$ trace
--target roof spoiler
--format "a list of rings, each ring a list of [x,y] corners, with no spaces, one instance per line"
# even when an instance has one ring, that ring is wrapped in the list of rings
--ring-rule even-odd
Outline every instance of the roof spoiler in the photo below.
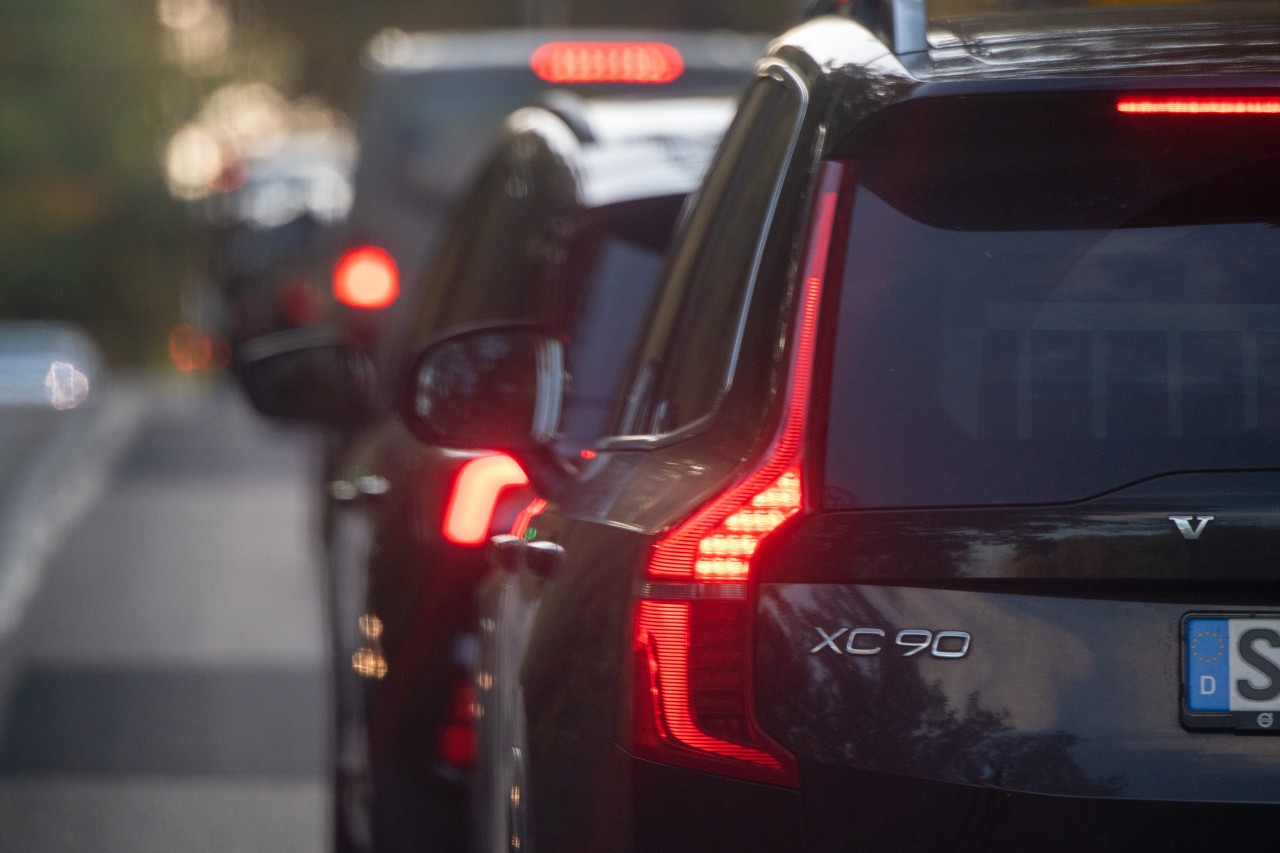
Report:
[[[816,0],[805,13],[806,18],[824,14],[843,14],[864,26],[879,37],[897,55],[921,52],[927,50],[927,34],[928,20],[926,10],[926,0]]]

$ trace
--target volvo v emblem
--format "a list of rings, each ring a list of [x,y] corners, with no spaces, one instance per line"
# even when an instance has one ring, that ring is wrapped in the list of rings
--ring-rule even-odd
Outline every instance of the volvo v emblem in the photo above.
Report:
[[[1169,516],[1169,520],[1174,523],[1185,540],[1198,540],[1209,523],[1214,520],[1214,516]]]

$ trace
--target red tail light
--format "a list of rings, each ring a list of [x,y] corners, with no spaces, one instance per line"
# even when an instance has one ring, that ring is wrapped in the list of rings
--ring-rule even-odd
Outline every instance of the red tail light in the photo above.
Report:
[[[226,338],[219,332],[203,328],[187,323],[180,323],[170,328],[168,340],[168,353],[172,365],[181,372],[193,372],[207,370],[217,370],[226,366],[230,360],[230,346]]]
[[[476,737],[475,730],[476,708],[474,691],[469,682],[463,681],[455,686],[449,718],[440,730],[439,747],[439,754],[442,761],[452,768],[463,770],[473,767],[476,759]]]
[[[840,164],[829,164],[823,169],[812,221],[789,379],[779,433],[757,468],[656,542],[636,611],[634,631],[634,745],[637,753],[660,761],[781,785],[797,785],[795,759],[756,727],[752,708],[751,645],[746,585],[752,555],[761,542],[802,507],[802,442],[810,393],[819,306],[845,170]]]
[[[479,457],[468,461],[460,469],[454,483],[445,512],[442,532],[446,540],[454,544],[469,546],[481,545],[488,540],[496,507],[504,490],[529,484],[528,476],[513,458],[504,454]]]
[[[1116,107],[1119,112],[1127,114],[1208,115],[1280,115],[1280,97],[1270,96],[1126,96],[1118,99]]]
[[[335,267],[333,285],[334,295],[342,303],[355,308],[376,309],[385,308],[396,301],[399,291],[399,280],[397,264],[388,252],[375,246],[360,246],[350,250],[341,257]]]
[[[552,83],[620,83],[658,84],[671,82],[682,75],[684,67],[680,53],[670,45],[653,42],[555,42],[542,45],[534,52],[530,60],[531,68],[539,78]]]
[[[211,363],[213,356],[213,347],[210,336],[203,330],[189,323],[180,323],[170,329],[168,341],[168,351],[171,362],[176,369],[182,372],[194,372],[205,368]]]
[[[519,512],[513,523],[510,533],[517,538],[525,539],[535,518],[545,510],[548,503],[545,499],[539,497],[534,499]]]

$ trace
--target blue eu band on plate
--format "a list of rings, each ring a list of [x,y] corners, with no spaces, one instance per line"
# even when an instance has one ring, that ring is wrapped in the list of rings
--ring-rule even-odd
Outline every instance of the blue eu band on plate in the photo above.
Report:
[[[1255,715],[1259,713],[1280,711],[1280,618],[1230,618],[1190,617],[1185,620],[1186,662],[1186,708],[1193,713],[1225,713]]]

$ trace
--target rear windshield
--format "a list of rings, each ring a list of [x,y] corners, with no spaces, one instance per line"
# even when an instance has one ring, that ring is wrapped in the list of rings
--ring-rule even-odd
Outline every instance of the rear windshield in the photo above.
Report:
[[[844,271],[828,427],[825,502],[834,508],[1049,503],[1081,499],[1166,472],[1280,467],[1280,147],[1280,120],[1237,116],[1120,116],[1111,96],[1043,96],[1038,100],[986,97],[901,105],[845,146],[859,176]]]

